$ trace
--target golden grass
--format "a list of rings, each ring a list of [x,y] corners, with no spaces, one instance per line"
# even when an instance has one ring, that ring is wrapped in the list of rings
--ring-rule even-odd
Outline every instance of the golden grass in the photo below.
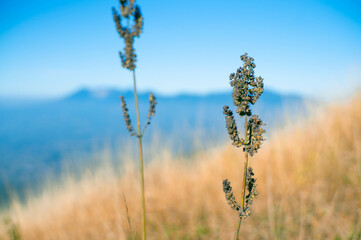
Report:
[[[260,152],[250,161],[254,168],[260,194],[254,203],[252,216],[242,223],[240,237],[246,239],[361,239],[361,98],[359,97],[347,104],[328,107],[323,113],[299,127],[278,132],[265,142]],[[222,189],[222,179],[227,178],[232,182],[235,195],[240,197],[243,160],[243,154],[232,147],[228,146],[220,150],[214,150],[187,160],[175,160],[165,154],[147,166],[146,173],[146,192],[148,229],[149,239],[159,240],[166,239],[232,239],[237,221],[237,216],[226,203]],[[10,217],[17,225],[23,239],[85,239],[130,239],[130,233],[123,194],[126,199],[132,227],[136,234],[136,239],[140,239],[141,227],[140,186],[138,174],[135,167],[129,163],[120,178],[107,166],[94,173],[87,173],[78,181],[67,178],[62,184],[54,185],[41,196],[30,198],[26,206],[15,202],[9,212]],[[0,228],[0,239],[8,239],[6,228],[3,224]]]

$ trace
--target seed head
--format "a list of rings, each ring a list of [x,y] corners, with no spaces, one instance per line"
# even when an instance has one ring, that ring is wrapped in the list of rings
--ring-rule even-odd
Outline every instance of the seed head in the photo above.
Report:
[[[123,96],[118,97],[120,98],[121,102],[121,106],[123,111],[123,115],[127,128],[131,135],[132,136],[136,135],[136,133],[132,125],[131,124],[130,116],[129,115],[128,110],[125,99]]]
[[[240,209],[239,213],[239,217],[243,219],[244,219],[251,215],[251,211],[250,206],[252,205],[253,201],[256,197],[258,194],[258,192],[256,190],[256,183],[255,185],[256,179],[253,177],[254,175],[252,167],[247,169],[246,182],[246,189],[248,193],[245,198],[245,205],[243,209]]]
[[[124,52],[119,52],[119,54],[123,67],[131,70],[135,70],[136,57],[135,50],[133,46],[135,37],[139,37],[142,32],[143,28],[143,17],[139,6],[134,4],[134,0],[120,0],[120,15],[114,7],[112,9],[113,14],[113,18],[116,25],[116,28],[121,38],[123,38],[125,43]],[[122,17],[126,19],[127,25],[123,27],[122,21]],[[129,24],[133,21],[132,25]]]
[[[228,106],[224,106],[223,108],[223,112],[225,116],[226,123],[226,127],[228,131],[228,133],[232,141],[232,145],[239,147],[243,145],[243,140],[240,139],[238,133],[236,123],[234,118],[233,113],[229,108]]]
[[[250,104],[254,104],[263,92],[263,79],[260,77],[255,78],[254,73],[254,69],[256,66],[253,61],[255,60],[251,57],[248,57],[247,53],[243,54],[240,59],[244,62],[242,67],[238,68],[236,72],[230,74],[230,84],[233,88],[233,92],[232,94],[234,103],[237,108],[237,113],[241,116],[251,116],[252,114],[250,107]]]
[[[246,206],[248,206],[252,205],[253,201],[256,197],[258,194],[256,187],[257,185],[255,184],[256,180],[254,177],[253,169],[250,166],[247,170],[246,181],[246,186],[248,193],[246,197]]]
[[[152,94],[154,93],[150,93],[149,97],[149,101],[150,105],[148,111],[147,120],[148,118],[147,125],[149,125],[151,121],[151,117],[155,115],[155,107],[157,103],[156,101],[156,97]]]
[[[257,151],[261,145],[264,140],[263,136],[262,136],[265,131],[262,127],[264,125],[258,115],[254,115],[249,119],[247,127],[247,134],[249,138],[247,144],[244,145],[244,151],[249,153],[252,157]]]
[[[223,180],[223,190],[225,194],[226,199],[228,203],[234,211],[239,211],[241,208],[236,201],[234,195],[232,191],[232,187],[230,185],[230,181],[229,183],[228,179],[224,179],[226,180]]]

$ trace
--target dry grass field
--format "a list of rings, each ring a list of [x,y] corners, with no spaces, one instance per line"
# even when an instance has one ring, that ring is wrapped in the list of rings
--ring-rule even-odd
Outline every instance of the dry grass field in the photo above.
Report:
[[[350,102],[329,106],[300,125],[284,130],[280,130],[264,143],[262,149],[251,161],[257,179],[259,195],[254,203],[252,216],[242,223],[240,239],[347,239],[352,240],[361,239],[361,97],[357,96]],[[22,239],[44,240],[71,239],[81,240],[102,239],[140,239],[141,227],[140,187],[138,172],[135,165],[126,164],[120,177],[109,167],[105,166],[94,172],[85,172],[79,181],[67,176],[62,183],[53,184],[45,190],[42,195],[28,199],[27,204],[13,203],[12,208],[3,214],[2,218],[8,217],[7,223],[0,223],[0,239],[19,239],[18,233]],[[240,196],[243,160],[243,153],[229,145],[221,149],[216,149],[195,156],[191,159],[172,159],[168,154],[162,154],[148,164],[145,170],[148,231],[149,239],[157,240],[176,239],[232,239],[237,223],[237,217],[227,204],[222,189],[222,180],[227,177],[232,183],[236,196]]]

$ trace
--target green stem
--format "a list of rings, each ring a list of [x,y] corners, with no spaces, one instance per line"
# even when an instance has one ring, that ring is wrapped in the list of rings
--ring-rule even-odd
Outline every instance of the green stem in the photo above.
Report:
[[[246,184],[246,180],[248,165],[248,154],[246,151],[245,155],[244,170],[243,181],[242,192],[241,207],[242,212],[244,209],[245,202]],[[239,216],[239,219],[236,233],[235,238],[235,240],[238,240],[239,233],[241,225],[242,220]],[[245,116],[245,144],[248,144],[247,127],[248,123],[247,120],[247,116]]]
[[[143,229],[143,233],[142,240],[146,240],[146,216],[145,205],[145,201],[144,172],[143,156],[142,143],[142,139],[140,121],[139,112],[139,108],[137,92],[136,83],[135,71],[133,68],[133,75],[134,91],[136,108],[137,122],[137,133],[139,149],[140,166],[141,178],[141,182],[142,202],[142,215]]]
[[[248,169],[248,153],[246,153],[245,156],[246,159],[244,164],[244,168],[243,185],[242,197],[241,206],[244,211],[245,200],[246,186],[247,167]]]
[[[248,164],[248,152],[246,152],[245,155],[244,169],[243,182],[242,198],[241,203],[242,210],[244,210],[245,199],[246,185],[246,179]],[[245,116],[245,144],[249,144],[248,142],[247,127],[248,123],[247,120],[247,116]]]
[[[235,240],[239,240],[239,233],[241,225],[242,219],[243,218],[239,218],[238,222],[237,229],[235,236]]]

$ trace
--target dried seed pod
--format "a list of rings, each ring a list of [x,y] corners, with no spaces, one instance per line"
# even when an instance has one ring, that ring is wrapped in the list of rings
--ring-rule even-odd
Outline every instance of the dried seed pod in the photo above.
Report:
[[[252,205],[253,201],[259,193],[256,191],[256,187],[257,185],[255,184],[256,180],[253,176],[254,176],[253,170],[252,168],[248,168],[247,170],[246,181],[246,189],[248,193],[245,198],[245,204],[244,208],[239,210],[239,217],[243,219],[244,219],[251,215],[251,211],[250,206]]]
[[[139,6],[137,5],[136,4],[134,11],[134,19],[135,23],[132,28],[133,33],[134,37],[139,37],[143,30],[143,19],[141,11]]]
[[[246,206],[248,206],[252,205],[253,201],[256,197],[258,194],[256,187],[257,185],[255,184],[256,180],[254,177],[253,169],[250,166],[247,171],[246,180],[246,186],[248,193],[246,196]]]
[[[234,195],[232,191],[232,187],[230,185],[230,181],[229,183],[228,179],[224,179],[226,180],[223,180],[223,190],[225,194],[226,199],[228,203],[234,211],[239,211],[241,208],[236,201]]]
[[[252,156],[257,152],[261,145],[264,140],[263,136],[262,136],[265,131],[262,127],[264,125],[258,115],[254,115],[249,119],[247,127],[248,142],[244,146],[244,151],[249,153],[251,157]]]
[[[152,94],[154,93],[150,93],[149,97],[149,101],[150,105],[148,111],[147,120],[148,118],[147,125],[149,125],[151,121],[151,117],[155,115],[155,107],[157,103],[156,101],[156,97]]]
[[[234,118],[233,113],[229,108],[228,106],[224,106],[223,108],[223,112],[225,116],[226,122],[226,127],[228,131],[228,135],[229,135],[232,141],[232,145],[239,147],[243,145],[244,141],[243,139],[240,139],[238,133],[235,119]]]
[[[136,135],[136,133],[132,125],[131,124],[130,116],[129,115],[128,110],[125,99],[123,96],[118,97],[120,98],[121,102],[121,106],[123,111],[123,115],[125,122],[127,128],[131,135],[132,136]]]

